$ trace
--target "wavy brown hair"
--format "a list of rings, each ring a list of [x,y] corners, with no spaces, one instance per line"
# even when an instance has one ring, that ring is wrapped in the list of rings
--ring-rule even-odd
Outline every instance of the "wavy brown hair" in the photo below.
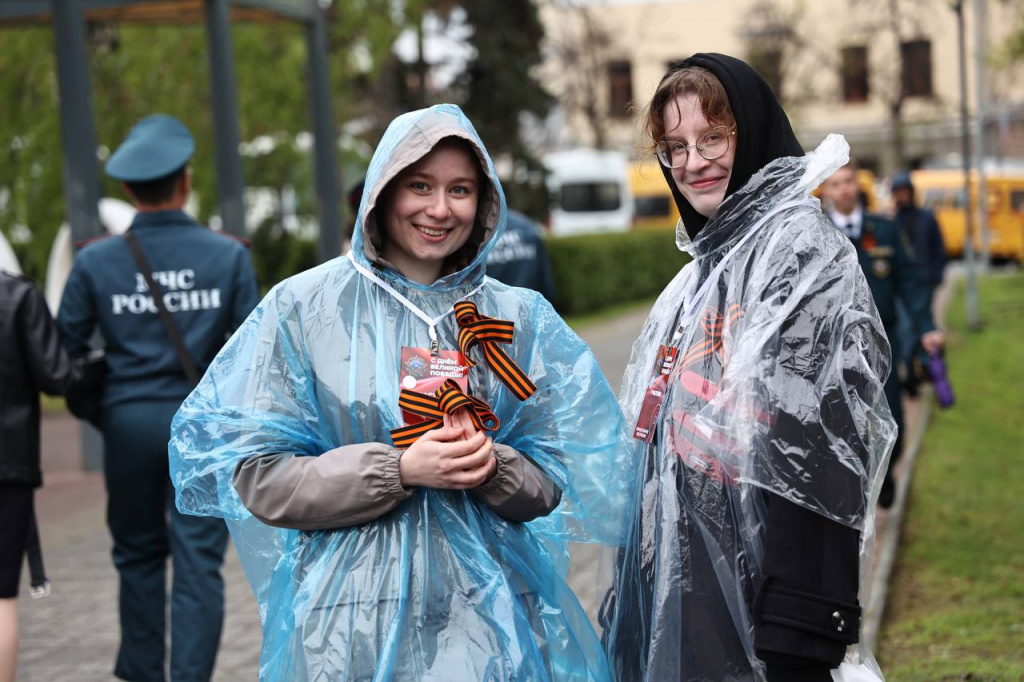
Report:
[[[678,95],[693,94],[698,97],[703,115],[713,125],[724,125],[733,127],[737,124],[726,91],[720,80],[709,70],[695,66],[688,66],[675,70],[671,70],[662,80],[643,114],[642,127],[645,148],[652,152],[665,135],[664,115],[668,106],[678,106],[675,101]]]

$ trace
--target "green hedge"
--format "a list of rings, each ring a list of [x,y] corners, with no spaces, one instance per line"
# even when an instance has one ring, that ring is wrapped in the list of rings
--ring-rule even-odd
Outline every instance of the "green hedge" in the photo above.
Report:
[[[688,255],[678,250],[674,241],[674,229],[658,229],[552,238],[546,240],[557,290],[557,308],[563,315],[574,315],[596,311],[612,305],[650,298],[657,295],[690,259]]]
[[[676,249],[673,229],[658,229],[552,238],[547,238],[546,242],[557,289],[557,309],[564,315],[576,315],[598,311],[613,305],[648,299],[657,295],[689,260],[689,256]],[[316,243],[290,234],[268,221],[253,234],[252,255],[257,275],[264,292],[286,277],[314,266],[316,262]]]

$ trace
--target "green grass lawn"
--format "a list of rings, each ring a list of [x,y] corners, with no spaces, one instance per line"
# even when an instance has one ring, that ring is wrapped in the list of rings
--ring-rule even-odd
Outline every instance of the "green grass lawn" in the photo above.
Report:
[[[948,317],[948,361],[958,404],[948,411],[935,410],[916,462],[899,557],[890,587],[887,615],[879,640],[877,656],[890,682],[952,680],[991,681],[1024,681],[1024,274],[997,274],[980,281],[983,330],[974,334],[966,331],[963,287],[953,299]]]

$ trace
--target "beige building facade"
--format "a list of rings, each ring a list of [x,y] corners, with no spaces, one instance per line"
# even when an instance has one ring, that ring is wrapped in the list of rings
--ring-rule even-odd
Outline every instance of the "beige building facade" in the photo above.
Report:
[[[560,146],[602,146],[640,155],[638,116],[670,62],[697,52],[720,52],[740,57],[755,65],[780,96],[804,146],[811,149],[829,132],[844,133],[862,164],[882,172],[953,158],[960,150],[960,94],[957,17],[950,0],[685,0],[673,2],[630,2],[623,0],[543,0],[540,6],[549,37],[544,77],[563,107]],[[1019,23],[1024,9],[1023,2],[965,0],[963,9],[967,42],[969,105],[972,116],[977,107],[976,44],[987,44],[987,147],[989,157],[1024,157],[1024,81],[1018,68],[995,66],[992,57]],[[977,2],[985,9],[985,42],[977,43]]]

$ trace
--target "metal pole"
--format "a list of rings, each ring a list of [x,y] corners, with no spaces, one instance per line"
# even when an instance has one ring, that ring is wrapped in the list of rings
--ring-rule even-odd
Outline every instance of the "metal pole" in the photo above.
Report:
[[[78,0],[51,0],[58,76],[61,138],[66,209],[74,243],[103,234],[98,212],[99,182],[96,151],[97,147],[92,107],[84,22]]]
[[[57,66],[65,203],[74,244],[99,235],[104,231],[99,218],[98,205],[100,191],[96,152],[97,148],[92,105],[84,22],[78,0],[51,0]],[[87,471],[101,471],[103,460],[103,436],[86,422],[80,422],[82,467]]]
[[[973,205],[970,189],[970,149],[967,76],[966,71],[966,51],[963,6],[963,0],[955,0],[953,8],[957,15],[959,50],[962,144],[962,151],[965,197],[965,244],[964,249],[967,273],[967,317],[968,325],[971,330],[977,330],[980,326],[978,302],[976,264],[973,241],[974,236],[973,223]]]
[[[307,51],[309,82],[309,102],[314,138],[314,167],[319,205],[320,224],[318,250],[320,263],[341,255],[342,214],[339,210],[340,202],[340,181],[337,166],[337,140],[332,117],[329,80],[327,66],[328,61],[326,32],[323,11],[313,3],[313,19],[307,22]]]
[[[237,236],[245,236],[246,232],[243,197],[244,183],[239,148],[240,137],[238,107],[236,94],[228,0],[206,0],[206,12],[209,54],[211,93],[216,151],[215,162],[219,199],[223,228],[228,232]]]
[[[987,0],[973,0],[974,18],[974,65],[976,100],[976,113],[974,121],[975,151],[975,166],[978,179],[978,208],[981,254],[980,264],[982,272],[986,272],[990,264],[990,235],[988,221],[988,198],[985,173],[985,157],[987,152],[986,131],[988,96],[987,65]]]

